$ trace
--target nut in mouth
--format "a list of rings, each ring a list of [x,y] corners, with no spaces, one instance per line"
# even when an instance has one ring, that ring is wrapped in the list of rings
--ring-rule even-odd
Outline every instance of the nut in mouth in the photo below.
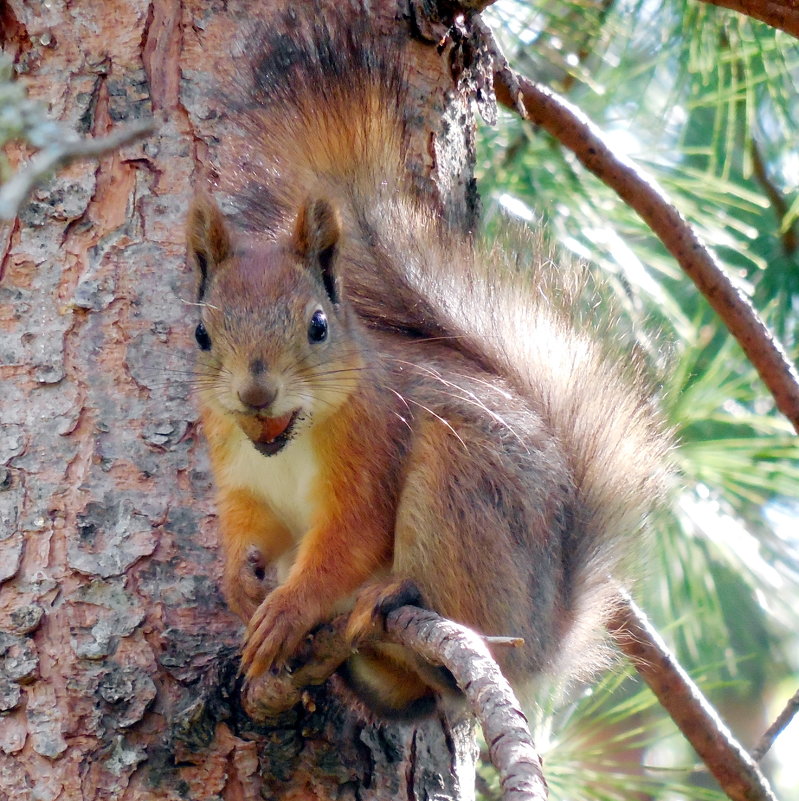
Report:
[[[243,428],[258,452],[265,456],[271,456],[282,450],[291,438],[296,421],[301,410],[297,409],[279,417],[267,418],[251,418]]]

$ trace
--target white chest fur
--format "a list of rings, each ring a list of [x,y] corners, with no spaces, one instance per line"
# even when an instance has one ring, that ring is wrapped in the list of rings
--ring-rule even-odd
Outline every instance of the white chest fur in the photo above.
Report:
[[[314,516],[316,502],[312,490],[318,471],[318,461],[313,448],[311,437],[306,433],[301,434],[287,444],[283,450],[272,456],[264,456],[257,452],[243,433],[239,433],[232,449],[224,480],[229,487],[248,489],[267,503],[297,541],[307,532]]]

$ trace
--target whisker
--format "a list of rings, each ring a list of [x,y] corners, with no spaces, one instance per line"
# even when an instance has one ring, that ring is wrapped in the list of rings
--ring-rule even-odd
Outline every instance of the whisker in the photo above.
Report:
[[[521,436],[501,415],[490,408],[473,392],[446,379],[439,373],[431,368],[408,361],[393,358],[392,360],[404,364],[432,377],[441,384],[452,388],[464,394],[458,395],[451,393],[443,393],[448,396],[469,403],[483,411],[509,431],[529,454],[529,447]],[[513,397],[501,390],[498,390],[507,398]],[[493,388],[488,382],[480,382]],[[462,377],[468,377],[461,374]]]
[[[312,387],[326,388],[335,387],[346,387],[353,390],[358,387],[360,382],[355,380],[347,381],[345,376],[331,376],[329,377],[323,377],[306,379],[297,383],[303,384]]]
[[[479,400],[474,400],[468,397],[460,396],[432,386],[431,388],[448,397],[456,399],[473,406],[484,412],[511,434],[519,443],[527,454],[531,454],[528,444],[512,425],[498,413],[492,410]]]
[[[507,399],[513,399],[513,395],[500,387],[486,380],[453,371],[451,371],[453,375],[471,380],[490,388],[498,393]]]
[[[418,406],[437,419],[450,430],[459,441],[468,454],[468,448],[466,444],[451,424],[446,420],[420,402],[412,398],[406,398],[391,387],[385,387],[403,401],[407,407],[409,402]]]
[[[315,375],[326,376],[341,373],[349,373],[366,372],[372,369],[371,367],[367,367],[357,367],[343,368],[332,370],[327,370],[323,372],[314,372]],[[313,372],[310,367],[307,372]]]
[[[217,311],[222,311],[218,307],[209,303],[200,301],[198,302],[190,301],[180,298],[180,302],[186,305],[209,308],[213,309]]]
[[[407,419],[400,414],[394,410],[393,415],[396,417],[406,426],[411,433],[413,433],[413,428],[410,424]]]

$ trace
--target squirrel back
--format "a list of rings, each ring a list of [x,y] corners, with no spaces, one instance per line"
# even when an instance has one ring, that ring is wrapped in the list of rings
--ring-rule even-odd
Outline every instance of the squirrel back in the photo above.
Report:
[[[219,487],[228,598],[250,623],[244,658],[250,676],[289,657],[290,647],[313,625],[354,603],[353,620],[365,620],[409,579],[436,610],[489,633],[525,636],[523,654],[506,656],[503,666],[518,688],[539,671],[588,673],[596,662],[585,649],[598,641],[616,592],[610,576],[623,581],[629,574],[644,519],[666,486],[668,441],[638,359],[612,331],[612,311],[600,316],[596,291],[581,269],[553,264],[539,242],[528,236],[522,252],[480,247],[439,219],[415,185],[407,167],[406,90],[396,57],[359,32],[312,26],[265,42],[234,107],[252,145],[237,167],[248,183],[237,199],[239,244],[210,200],[198,200],[189,218],[189,248],[197,266],[204,334],[225,349],[204,367],[201,403]],[[379,708],[396,711],[439,687],[426,670],[379,646],[348,666],[353,683]],[[246,549],[254,546],[280,565],[280,585],[263,600],[243,580]],[[285,475],[296,476],[299,490],[288,502],[309,505],[301,526],[288,520]],[[308,397],[330,388],[333,374],[337,383],[314,418]],[[241,478],[242,453],[264,481]]]

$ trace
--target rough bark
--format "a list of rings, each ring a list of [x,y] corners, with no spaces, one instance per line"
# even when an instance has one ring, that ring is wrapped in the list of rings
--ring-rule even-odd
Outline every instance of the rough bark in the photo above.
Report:
[[[183,217],[195,180],[224,170],[225,119],[212,79],[255,14],[274,13],[277,3],[117,0],[33,4],[10,0],[2,11],[4,43],[33,94],[83,135],[104,136],[118,125],[155,114],[160,127],[154,136],[93,162],[74,163],[37,191],[12,225],[0,228],[0,629],[0,795],[20,799],[252,799],[260,797],[470,797],[473,756],[469,723],[384,727],[372,725],[330,697],[330,686],[305,696],[303,705],[270,730],[252,728],[242,716],[235,697],[219,694],[219,673],[229,669],[241,628],[217,593],[220,568],[207,462],[190,391],[192,312],[192,280],[184,264]],[[436,167],[441,200],[455,193],[448,213],[470,228],[476,206],[469,174],[471,131],[468,113],[453,89],[449,63],[433,46],[416,44],[411,82],[425,105],[415,137],[419,176]],[[391,1],[370,4],[380,30],[407,23]],[[8,156],[18,164],[29,154],[14,150]]]

